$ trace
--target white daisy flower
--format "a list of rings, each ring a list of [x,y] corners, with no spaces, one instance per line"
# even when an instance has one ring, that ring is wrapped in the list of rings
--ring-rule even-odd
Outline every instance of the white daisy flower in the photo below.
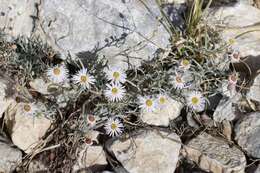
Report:
[[[156,101],[151,97],[140,97],[139,99],[140,105],[139,107],[143,110],[141,111],[151,112],[155,111],[157,107]]]
[[[61,83],[66,81],[68,77],[68,71],[66,67],[64,66],[66,65],[56,65],[56,66],[49,68],[48,67],[47,74],[48,78],[54,83]]]
[[[161,94],[160,94],[157,99],[157,103],[160,108],[165,108],[165,107],[167,104],[169,100],[169,97],[165,95]]]
[[[37,109],[38,110],[36,105],[34,104],[36,103],[22,103],[20,106],[21,112],[25,115],[33,116],[37,113]]]
[[[188,59],[185,59],[181,60],[180,64],[180,68],[184,70],[188,70],[190,68],[191,64],[189,60]]]
[[[205,109],[205,105],[206,101],[202,94],[199,92],[194,91],[196,92],[192,92],[188,95],[187,99],[187,103],[190,108],[191,108],[195,111],[203,111]]]
[[[119,67],[109,67],[109,68],[106,72],[108,79],[109,80],[116,83],[120,83],[118,82],[124,83],[126,80],[126,74],[124,70],[123,70]]]
[[[118,83],[111,83],[111,85],[109,84],[107,84],[107,90],[106,88],[104,95],[105,93],[105,96],[109,101],[116,102],[120,101],[125,95],[126,90],[125,90],[123,86]]]
[[[93,85],[95,81],[94,77],[90,75],[87,73],[87,69],[84,68],[79,71],[78,72],[76,75],[74,75],[72,79],[73,79],[74,83],[79,85],[84,89],[90,89],[90,85]]]
[[[233,51],[230,56],[230,59],[231,63],[239,63],[240,61],[240,56],[241,56],[239,51],[237,50],[233,50]]]
[[[106,134],[107,134],[112,137],[116,136],[120,136],[118,135],[122,134],[124,126],[123,125],[117,118],[109,118],[106,123],[104,129],[106,130]]]
[[[183,76],[180,76],[182,75],[175,73],[177,74],[173,77],[173,81],[172,81],[175,88],[178,89],[183,89],[185,86],[185,82]]]

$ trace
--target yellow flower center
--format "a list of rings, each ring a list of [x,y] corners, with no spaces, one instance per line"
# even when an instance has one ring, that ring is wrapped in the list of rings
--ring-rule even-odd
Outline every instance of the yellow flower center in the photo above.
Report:
[[[234,38],[233,40],[232,38],[228,40],[229,44],[231,45],[235,43],[236,42]]]
[[[85,75],[83,75],[80,77],[80,81],[84,83],[88,81],[88,77]]]
[[[112,87],[112,94],[117,94],[118,93],[118,89],[114,87],[113,89]]]
[[[58,75],[57,76],[61,74],[61,72],[60,68],[57,67],[53,69],[53,71],[54,75]]]
[[[195,97],[194,96],[191,100],[191,101],[193,105],[197,105],[199,102],[199,98]]]
[[[28,104],[24,105],[24,111],[29,112],[30,112],[31,108],[32,107]]]
[[[112,123],[111,126],[112,131],[113,130],[117,129],[117,124],[116,123]]]
[[[176,76],[176,82],[178,83],[182,83],[182,80],[180,76]]]
[[[182,64],[185,66],[187,66],[191,63],[186,59],[185,58],[182,62]]]
[[[120,77],[120,73],[118,72],[114,72],[113,75],[114,78],[117,79]]]
[[[146,105],[149,107],[151,107],[153,103],[154,102],[150,99],[146,100]]]
[[[160,97],[159,101],[161,105],[162,104],[165,104],[166,100],[166,98],[164,97]]]

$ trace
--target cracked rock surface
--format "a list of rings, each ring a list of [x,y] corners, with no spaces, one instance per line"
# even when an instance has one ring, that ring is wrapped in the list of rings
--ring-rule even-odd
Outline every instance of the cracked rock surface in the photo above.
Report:
[[[12,142],[26,153],[30,153],[33,149],[41,140],[41,139],[45,134],[50,127],[52,122],[51,120],[46,118],[47,117],[40,117],[26,116],[19,108],[20,104],[17,104],[16,106],[11,109],[10,110],[7,115],[5,120],[8,125],[8,130],[10,131]]]
[[[218,138],[216,138],[206,133],[203,133],[198,136],[187,143],[187,144],[184,148],[184,154],[188,159],[193,161],[200,166],[201,169],[213,172],[214,173],[244,173],[244,170],[246,166],[246,159],[243,153],[237,147],[233,146],[229,146],[229,144],[223,140]]]
[[[247,96],[248,98],[258,102],[260,102],[260,74],[258,75],[257,75],[253,82],[253,84],[250,88],[249,93],[248,91]]]
[[[115,140],[109,148],[109,149],[122,164],[127,171],[131,173],[149,173],[154,172],[173,173],[176,167],[178,160],[179,152],[181,147],[180,138],[176,134],[172,133],[173,134],[168,134],[164,132],[153,130],[149,131],[142,131],[128,139],[124,141]]]
[[[160,14],[158,7],[155,0],[150,1],[146,1],[147,6],[146,6],[138,0],[129,1],[99,0],[77,0],[73,1],[69,0],[48,0],[43,2],[40,11],[40,20],[43,32],[42,37],[46,38],[51,45],[66,55],[68,51],[72,54],[75,54],[79,52],[96,50],[98,54],[107,58],[111,64],[118,64],[118,59],[121,64],[123,60],[130,59],[131,63],[136,64],[140,63],[140,59],[147,59],[153,56],[157,49],[162,48],[166,48],[169,43],[169,35],[160,22],[156,19]]]
[[[0,172],[6,173],[14,171],[16,167],[22,160],[22,153],[19,149],[15,148],[8,144],[4,142],[5,140],[1,135],[0,137],[0,157],[1,155],[0,164]]]
[[[256,56],[260,55],[259,46],[259,39],[260,33],[259,35],[260,10],[257,8],[245,3],[240,2],[232,6],[226,6],[218,8],[212,10],[210,17],[211,22],[217,23],[226,26],[222,33],[222,36],[224,40],[234,39],[235,41],[232,47],[240,51],[242,57],[251,56]]]
[[[259,151],[260,145],[260,140],[259,136],[260,132],[260,115],[259,111],[248,115],[236,125],[235,129],[236,135],[236,137],[235,137],[239,145],[250,155],[256,158],[260,158],[260,149]]]
[[[102,57],[106,57],[111,64],[124,65],[128,64],[124,61],[129,61],[135,65],[139,65],[141,60],[152,58],[159,48],[165,49],[169,44],[169,34],[157,18],[161,15],[155,0],[147,1],[145,6],[140,0],[126,1],[119,1],[109,0],[105,1],[101,0],[30,0],[26,1],[14,0],[2,0],[0,8],[0,28],[15,37],[20,35],[27,36],[35,35],[40,37],[45,40],[65,57],[69,53],[73,56],[78,53],[88,51],[96,52]]]
[[[15,37],[20,35],[29,36],[30,36],[33,30],[35,22],[36,22],[34,17],[36,17],[37,13],[37,8],[36,10],[35,5],[41,0],[1,0],[0,11],[0,29],[4,30],[7,33]]]

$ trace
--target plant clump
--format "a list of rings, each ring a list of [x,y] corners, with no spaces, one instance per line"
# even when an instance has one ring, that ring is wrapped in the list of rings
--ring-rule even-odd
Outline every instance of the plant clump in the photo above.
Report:
[[[55,133],[61,136],[57,139],[48,141],[49,145],[63,142],[63,149],[71,155],[79,143],[93,144],[92,139],[86,136],[90,131],[97,130],[107,137],[113,137],[128,133],[140,128],[145,128],[151,125],[143,123],[139,116],[145,112],[153,112],[164,108],[169,100],[173,100],[182,103],[184,115],[189,114],[195,116],[209,110],[211,103],[209,99],[217,94],[224,95],[223,84],[226,80],[229,85],[228,89],[236,92],[237,83],[240,77],[230,67],[239,54],[225,55],[226,48],[231,45],[221,42],[214,30],[205,24],[202,15],[202,4],[195,1],[189,14],[186,30],[179,31],[170,26],[172,33],[172,45],[170,50],[160,50],[152,60],[143,61],[138,68],[129,63],[128,68],[123,69],[115,64],[111,65],[94,51],[80,52],[74,60],[69,56],[63,61],[56,52],[36,38],[19,38],[13,41],[9,42],[0,37],[0,68],[7,75],[14,76],[17,87],[18,96],[22,95],[22,109],[26,116],[45,116],[55,120],[56,128],[65,129],[65,133],[58,129]],[[40,78],[47,87],[47,93],[42,93],[31,87],[30,82]],[[61,139],[66,134],[70,134],[70,147],[66,146],[69,140]],[[46,105],[46,111],[36,104],[40,101]],[[182,124],[175,127],[181,132]]]

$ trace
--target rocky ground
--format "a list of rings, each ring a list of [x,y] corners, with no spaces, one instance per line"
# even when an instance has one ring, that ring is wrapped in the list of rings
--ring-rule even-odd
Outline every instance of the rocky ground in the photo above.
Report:
[[[205,11],[199,24],[204,26],[198,32],[177,37],[173,31],[188,34],[196,28],[189,29],[185,16],[192,7],[191,2],[184,0],[164,0],[159,7],[155,0],[0,0],[0,125],[0,172],[44,172],[143,173],[260,173],[260,22],[260,0],[229,0],[213,1],[209,9],[206,2],[201,6]],[[96,102],[102,100],[101,96],[88,92],[79,94],[66,83],[61,87],[52,86],[43,76],[48,65],[68,61],[69,71],[75,71],[74,59],[81,59],[82,64],[96,63],[94,70],[99,68],[96,57],[108,60],[107,64],[128,69],[127,74],[132,80],[125,87],[130,90],[138,85],[144,93],[155,92],[146,88],[146,81],[140,82],[145,77],[131,69],[142,69],[144,74],[153,76],[156,71],[164,80],[168,79],[167,74],[161,72],[161,67],[169,72],[179,59],[171,60],[178,56],[189,56],[193,51],[204,58],[194,60],[192,70],[197,76],[194,81],[202,76],[213,77],[198,85],[207,97],[206,109],[193,113],[182,100],[170,99],[167,105],[159,111],[151,112],[140,112],[136,104],[129,103],[127,108],[110,105],[117,114],[123,112],[129,116],[121,118],[126,130],[119,136],[113,137],[106,134],[103,127],[107,117],[98,115],[107,111],[101,105],[99,110]],[[19,106],[36,98],[46,116],[29,116],[19,110]],[[93,113],[89,111],[95,110],[97,123],[90,127],[91,117],[83,115]],[[233,73],[239,76],[233,89],[229,82]],[[204,63],[207,56],[216,58],[210,63]],[[212,52],[222,46],[220,42],[228,43],[220,51]],[[209,45],[206,49],[200,41]],[[225,60],[232,55],[231,62]],[[32,59],[40,56],[40,61]],[[152,86],[156,88],[160,84],[156,83]],[[101,81],[98,87],[103,87]]]

